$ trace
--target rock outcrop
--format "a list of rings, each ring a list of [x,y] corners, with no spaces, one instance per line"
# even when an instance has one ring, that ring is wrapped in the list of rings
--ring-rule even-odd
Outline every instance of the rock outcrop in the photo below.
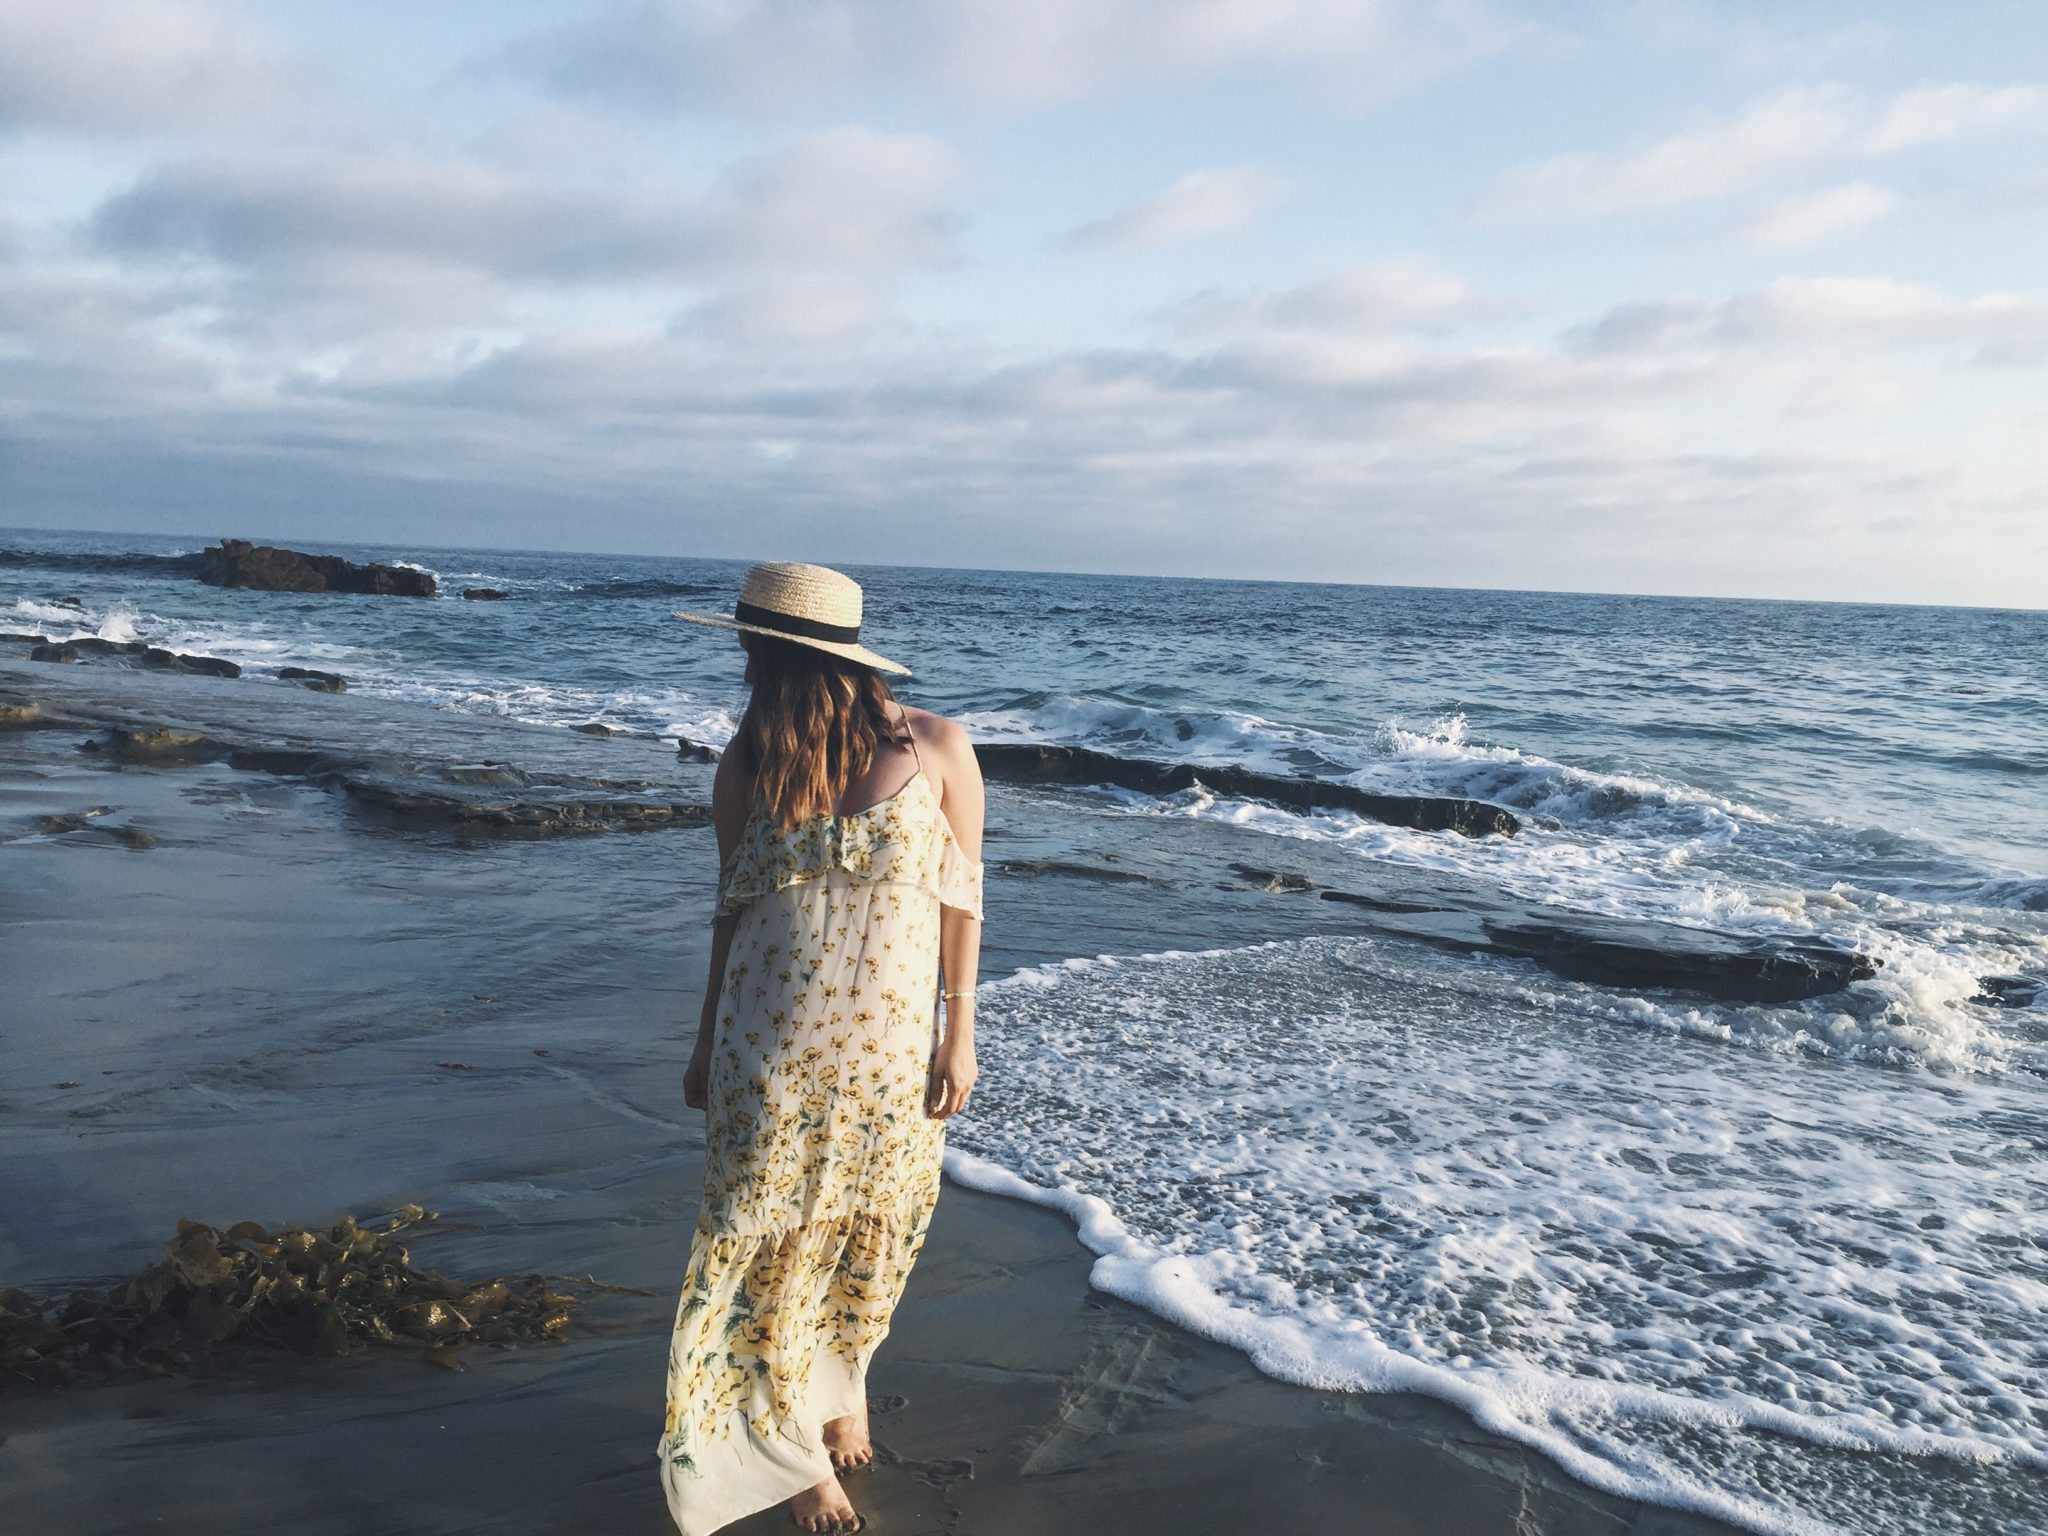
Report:
[[[1726,1002],[1779,1006],[1829,994],[1877,974],[1876,962],[1861,953],[1799,938],[1730,934],[1650,920],[1624,919],[1519,901],[1504,894],[1450,886],[1433,893],[1420,871],[1392,877],[1379,894],[1325,887],[1301,874],[1238,864],[1231,869],[1254,889],[1272,893],[1314,892],[1321,900],[1373,913],[1372,928],[1459,953],[1485,953],[1530,960],[1564,979],[1617,989],[1682,991]]]
[[[1114,786],[1162,796],[1200,786],[1220,795],[1263,801],[1292,811],[1347,810],[1385,823],[1429,831],[1449,830],[1466,836],[1513,835],[1521,829],[1519,819],[1506,809],[1479,801],[1451,797],[1378,794],[1332,781],[1267,774],[1235,765],[1209,766],[1126,758],[1077,746],[999,743],[976,746],[976,754],[985,777],[1008,782]]]
[[[1528,958],[1565,979],[1596,985],[1632,989],[1668,988],[1700,993],[1721,1001],[1777,1006],[1829,994],[1876,974],[1875,963],[1860,953],[1795,939],[1753,938],[1664,924],[1560,913],[1511,922],[1486,921],[1484,927],[1494,953]]]
[[[226,755],[227,746],[208,735],[162,727],[135,728],[115,727],[107,732],[106,750],[120,761],[134,763],[195,763],[215,760]]]
[[[502,590],[483,587],[464,588],[461,595],[464,599],[475,601],[502,601],[508,599],[509,594]]]
[[[241,676],[241,666],[222,658],[178,652],[136,641],[114,641],[95,636],[80,636],[58,642],[38,635],[0,634],[0,642],[29,642],[28,660],[52,663],[74,663],[86,657],[111,659],[121,664],[153,670],[231,678]]]
[[[412,568],[374,563],[359,565],[337,556],[313,555],[271,546],[258,546],[244,540],[223,539],[219,545],[204,551],[198,579],[211,585],[275,591],[323,592],[434,597],[438,588],[433,574]]]
[[[135,660],[136,665],[156,670],[223,677],[240,677],[242,669],[238,664],[221,658],[173,652],[159,647],[144,647]]]
[[[313,691],[339,693],[347,691],[347,680],[339,674],[294,666],[286,666],[278,669],[277,675],[281,680],[295,682]]]
[[[502,761],[435,763],[347,755],[301,747],[239,742],[218,736],[160,726],[112,726],[81,743],[81,751],[102,754],[125,765],[175,766],[222,762],[235,769],[297,778],[343,795],[354,809],[397,827],[479,836],[533,839],[594,833],[708,825],[708,805],[662,798],[660,786],[643,781],[533,774]]]

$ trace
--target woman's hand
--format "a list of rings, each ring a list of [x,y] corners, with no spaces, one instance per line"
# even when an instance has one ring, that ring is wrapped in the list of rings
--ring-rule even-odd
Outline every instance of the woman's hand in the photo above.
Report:
[[[954,1031],[939,1045],[932,1064],[927,1110],[933,1119],[943,1120],[958,1114],[966,1107],[977,1076],[977,1066],[971,1037]]]
[[[685,1073],[684,1082],[684,1099],[687,1107],[702,1111],[706,1106],[710,1040],[700,1035]]]

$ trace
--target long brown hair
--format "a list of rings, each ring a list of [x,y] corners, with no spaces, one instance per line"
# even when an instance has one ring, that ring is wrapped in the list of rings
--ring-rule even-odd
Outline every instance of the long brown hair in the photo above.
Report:
[[[750,659],[751,695],[735,739],[752,778],[754,800],[780,827],[792,827],[808,816],[831,812],[848,783],[871,767],[882,744],[910,745],[907,729],[899,723],[893,693],[878,670],[809,646],[743,631],[740,639]]]

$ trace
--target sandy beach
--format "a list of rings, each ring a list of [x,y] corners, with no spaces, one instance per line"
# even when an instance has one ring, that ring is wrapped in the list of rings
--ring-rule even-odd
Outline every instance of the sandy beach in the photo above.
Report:
[[[432,764],[574,759],[678,804],[703,795],[706,772],[658,742],[606,740],[242,682],[3,662],[0,692],[39,704],[40,722],[0,737],[0,913],[9,981],[0,1280],[43,1290],[108,1280],[153,1259],[178,1218],[322,1222],[423,1202],[450,1228],[413,1243],[416,1262],[454,1275],[581,1274],[648,1293],[592,1295],[564,1345],[472,1350],[454,1375],[397,1352],[334,1360],[238,1355],[202,1377],[0,1394],[0,1524],[22,1532],[212,1531],[250,1524],[297,1532],[663,1531],[653,1459],[664,1338],[695,1209],[701,1136],[678,1093],[686,1018],[694,1012],[712,869],[708,831],[683,825],[566,839],[493,837],[393,823],[306,776],[214,761],[125,764],[103,745],[108,727],[176,726],[221,740],[334,751],[373,737],[415,771]],[[1091,1257],[1057,1214],[951,1186],[873,1381],[879,1467],[849,1483],[876,1531],[1675,1533],[1731,1528],[1583,1489],[1538,1456],[1424,1397],[1310,1392],[1261,1377],[1243,1357],[1088,1288]],[[1016,879],[989,954],[996,969],[1101,946],[1067,883]],[[999,793],[990,847],[1025,862],[1034,848],[1033,799]],[[786,1529],[772,1510],[736,1530]]]

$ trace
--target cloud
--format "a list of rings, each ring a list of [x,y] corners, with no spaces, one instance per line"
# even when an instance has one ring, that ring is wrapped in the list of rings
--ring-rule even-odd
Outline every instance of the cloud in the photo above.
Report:
[[[1687,349],[1803,347],[1822,339],[1877,346],[1910,345],[1977,348],[1979,361],[2014,365],[2039,356],[2048,343],[2048,304],[2019,295],[1995,292],[1960,300],[1930,286],[1881,277],[1781,278],[1762,289],[1714,302],[1684,299],[1618,306],[1568,332],[1568,340],[1581,351],[1615,354],[1673,353]]]
[[[873,284],[825,279],[797,279],[777,285],[755,283],[739,285],[696,306],[679,318],[674,329],[681,335],[697,330],[724,343],[741,347],[794,345],[809,346],[841,342],[879,326],[888,314],[885,291]]]
[[[797,270],[892,268],[937,260],[944,254],[952,222],[946,199],[960,172],[956,156],[935,138],[843,127],[807,137],[733,168],[701,197],[668,187],[542,180],[463,160],[397,154],[320,160],[201,159],[162,167],[102,204],[90,222],[90,237],[102,251],[129,256],[206,257],[231,267],[373,272],[391,264],[464,268],[508,278],[576,283],[668,279],[737,267]]]
[[[1236,233],[1248,226],[1282,191],[1281,179],[1261,168],[1248,166],[1195,171],[1154,196],[1073,231],[1069,238],[1075,245],[1103,247],[1149,247],[1195,241]]]
[[[1920,86],[1883,98],[1869,98],[1836,84],[1789,89],[1756,99],[1733,115],[1631,149],[1557,156],[1509,173],[1481,201],[1474,213],[1481,222],[1545,222],[1669,208],[1734,196],[1770,180],[1836,160],[1879,157],[1953,138],[2035,124],[2048,119],[2048,90],[2030,86],[1992,87],[1968,82]]]
[[[730,263],[800,269],[831,268],[893,268],[937,263],[947,257],[956,220],[949,203],[964,171],[959,156],[940,139],[921,133],[886,134],[851,125],[813,134],[728,172],[707,200],[702,219],[707,248]]]
[[[219,10],[178,0],[101,0],[91,5],[32,0],[0,1],[0,128],[46,127],[95,134],[140,132],[243,121],[285,100],[294,82],[282,56],[248,23],[237,24]]]
[[[777,543],[882,559],[1041,564],[1442,580],[1447,536],[1488,554],[1468,575],[1534,584],[1755,589],[1766,567],[1780,595],[1855,594],[1835,543],[1803,567],[1789,554],[1818,528],[1856,529],[1875,516],[1944,517],[1943,550],[2001,548],[2048,481],[2039,451],[1986,416],[1964,446],[1893,429],[1914,419],[1880,394],[1824,398],[1838,375],[1866,376],[1888,347],[1974,341],[2040,321],[2022,302],[1875,279],[1796,280],[1726,297],[1611,310],[1549,340],[1509,346],[1448,336],[1430,318],[1487,302],[1451,274],[1413,264],[1360,270],[1241,300],[1235,316],[1157,347],[1062,349],[1024,360],[899,331],[873,346],[870,317],[825,278],[789,283],[793,311],[740,284],[677,323],[535,326],[484,348],[428,350],[251,378],[248,358],[186,349],[151,305],[90,286],[22,288],[0,316],[21,366],[0,377],[16,492],[88,497],[157,484],[214,522],[307,506],[307,532],[346,516],[356,537],[399,537],[374,519],[431,516],[440,541],[532,538],[535,521],[602,506],[605,518],[577,536],[733,553]],[[2020,594],[2022,571],[1989,588],[1957,566],[1956,595]]]
[[[1742,235],[1747,243],[1765,251],[1809,246],[1864,227],[1889,215],[1898,207],[1898,196],[1887,189],[1863,180],[1778,200],[1755,215],[1743,228]]]
[[[1436,329],[1473,319],[1507,313],[1513,306],[1478,295],[1464,279],[1422,260],[1405,260],[1359,266],[1285,290],[1248,297],[1205,297],[1189,305],[1180,320],[1183,332],[1195,336],[1211,336],[1263,329],[1350,333]]]
[[[1478,0],[1186,0],[1170,6],[1128,0],[724,0],[619,0],[594,17],[550,30],[504,51],[500,62],[568,93],[662,109],[781,110],[867,82],[939,90],[978,105],[1039,106],[1138,81],[1198,77],[1242,66],[1277,66],[1308,73],[1335,99],[1364,104],[1415,89],[1513,46],[1533,30]]]

